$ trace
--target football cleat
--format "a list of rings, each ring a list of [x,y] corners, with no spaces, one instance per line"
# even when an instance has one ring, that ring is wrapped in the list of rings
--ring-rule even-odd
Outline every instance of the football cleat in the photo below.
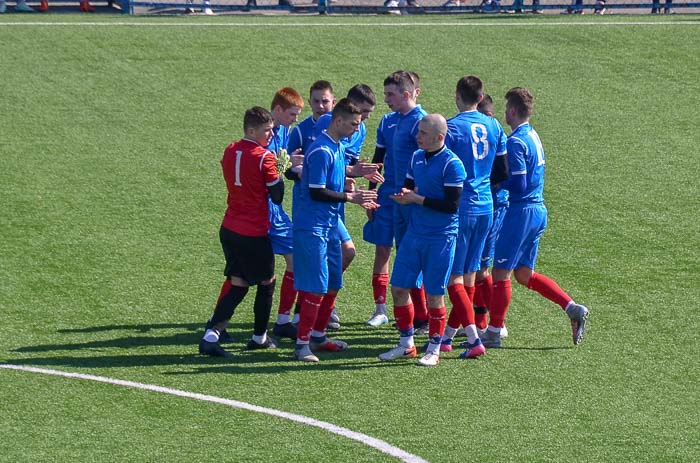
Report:
[[[297,328],[290,322],[282,324],[274,323],[272,331],[275,336],[279,338],[288,338],[296,341],[297,335]]]
[[[312,363],[319,362],[318,357],[314,355],[310,349],[309,345],[304,345],[300,348],[295,349],[294,354],[294,358],[301,361],[306,362],[314,362]]]
[[[250,339],[246,346],[246,350],[256,350],[269,349],[273,349],[277,348],[277,344],[268,336],[264,343],[257,343],[254,339]]]
[[[460,354],[460,358],[465,359],[474,359],[485,354],[486,350],[483,344],[479,339],[473,344],[468,344],[466,350]]]
[[[398,346],[388,351],[383,353],[378,356],[379,360],[386,361],[390,361],[402,358],[414,358],[418,355],[415,346],[411,347],[406,347],[398,344]]]
[[[499,333],[494,332],[487,329],[484,333],[479,336],[482,343],[485,348],[502,348],[502,339]]]
[[[440,358],[438,354],[432,353],[426,353],[422,358],[418,360],[417,365],[422,366],[435,366],[439,365],[440,361]]]
[[[583,305],[573,303],[566,309],[566,313],[569,317],[571,321],[572,335],[574,345],[578,345],[582,342],[585,333],[587,320],[589,316],[589,310]]]
[[[218,343],[214,342],[209,342],[202,339],[199,345],[199,353],[202,355],[206,355],[216,357],[223,357],[225,358],[232,357],[232,354],[223,349]]]
[[[348,344],[344,342],[339,340],[335,340],[326,338],[324,341],[318,342],[310,341],[310,347],[315,351],[338,352],[348,349]]]
[[[378,327],[385,324],[389,323],[389,319],[385,313],[381,313],[375,312],[372,316],[366,323],[368,325],[374,327]]]
[[[17,3],[14,9],[15,12],[27,13],[31,13],[35,11],[35,10],[24,3]],[[48,3],[46,3],[46,9],[48,9]],[[44,11],[46,10],[41,10],[41,5],[40,7],[40,11]]]
[[[414,324],[414,335],[423,335],[428,333],[429,328],[429,324],[428,320],[423,320],[421,321],[415,321]]]

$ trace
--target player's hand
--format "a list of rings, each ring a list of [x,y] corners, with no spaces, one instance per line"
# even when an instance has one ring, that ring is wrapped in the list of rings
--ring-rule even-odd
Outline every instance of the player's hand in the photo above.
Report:
[[[363,177],[370,176],[378,172],[381,165],[377,164],[370,163],[363,161],[361,161],[350,167],[350,175],[354,177]]]
[[[372,212],[373,214],[373,211],[380,207],[380,205],[374,201],[368,201],[361,204],[359,205],[362,207],[366,210],[367,213]]]
[[[344,191],[346,192],[350,192],[355,191],[356,187],[356,183],[355,179],[347,177],[345,180]]]
[[[390,195],[390,199],[391,199],[402,205],[405,205],[413,203],[420,203],[420,197],[412,190],[407,189],[402,187],[401,191],[393,195]]]
[[[303,164],[304,156],[305,155],[301,154],[301,149],[297,149],[290,157],[291,166],[293,167],[302,166]]]
[[[373,203],[377,198],[377,192],[370,190],[361,190],[357,189],[346,193],[349,202],[357,204],[362,206],[366,208],[364,205],[371,202]]]

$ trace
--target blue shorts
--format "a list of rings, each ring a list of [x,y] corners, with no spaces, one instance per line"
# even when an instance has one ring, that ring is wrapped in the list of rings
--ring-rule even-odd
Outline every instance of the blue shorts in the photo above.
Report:
[[[325,294],[330,289],[342,289],[342,259],[341,244],[334,229],[312,230],[296,230],[294,234],[294,269],[295,289],[308,292]]]
[[[390,281],[392,286],[403,288],[421,287],[420,281],[421,271],[426,293],[433,295],[444,295],[448,281],[454,258],[456,235],[443,236],[436,239],[428,239],[408,233],[404,237],[401,247],[397,251]]]
[[[367,221],[363,228],[363,240],[377,246],[381,246],[394,247],[393,207],[396,203],[387,197],[380,196],[379,201],[380,208],[374,210],[373,219]]]
[[[399,247],[407,231],[410,220],[411,213],[414,206],[413,204],[405,205],[401,205],[395,202],[393,208],[394,230],[394,234],[397,249]]]
[[[280,205],[275,204],[270,201],[270,212],[269,216],[271,225],[268,234],[271,240],[274,254],[281,255],[292,254],[293,250],[293,232],[292,221]]]
[[[502,227],[504,217],[508,207],[507,204],[496,207],[493,214],[493,221],[489,231],[484,245],[484,249],[481,256],[480,267],[482,269],[492,267],[495,248],[496,239]]]
[[[510,270],[524,266],[533,270],[537,257],[539,241],[547,226],[547,210],[544,204],[529,204],[522,206],[511,203],[505,215],[501,230],[496,240],[494,260],[494,267]]]
[[[493,218],[492,214],[480,215],[476,215],[460,214],[459,221],[459,230],[457,238],[454,261],[452,269],[452,275],[462,275],[480,270],[480,263],[485,243]]]
[[[351,237],[347,228],[344,223],[344,221],[340,218],[339,217],[337,228],[337,236],[341,243],[347,243],[345,242],[351,241]]]

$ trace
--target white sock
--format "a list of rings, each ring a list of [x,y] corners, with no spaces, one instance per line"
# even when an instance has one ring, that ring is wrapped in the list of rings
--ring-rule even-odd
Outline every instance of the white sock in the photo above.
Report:
[[[252,336],[253,341],[254,341],[259,344],[263,344],[266,342],[267,338],[266,332],[259,336],[255,335]]]
[[[452,327],[448,325],[446,325],[444,334],[443,335],[440,341],[444,341],[448,339],[452,340],[455,336],[458,329]]]
[[[217,330],[213,329],[208,329],[205,333],[203,339],[208,342],[218,342],[219,338],[219,333]]]
[[[292,323],[294,324],[298,324],[299,322],[300,315],[299,313],[295,313],[292,318]]]
[[[477,329],[475,324],[471,324],[473,325],[468,325],[465,329],[467,335],[468,341],[471,344],[475,343],[478,338],[479,340]],[[500,328],[499,331],[500,333]]]
[[[288,314],[278,314],[277,317],[276,323],[281,325],[289,323],[290,319],[290,315]]]
[[[492,325],[488,325],[487,330],[491,332],[496,333],[500,335],[501,328],[493,327]]]
[[[376,304],[375,313],[375,315],[382,314],[386,315],[387,311],[387,307],[385,303],[381,304]]]
[[[440,344],[429,343],[427,348],[426,350],[426,354],[431,354],[438,355],[439,357],[440,349]]]
[[[405,337],[400,337],[400,345],[406,348],[409,348],[414,347],[414,337],[412,336],[409,336]]]

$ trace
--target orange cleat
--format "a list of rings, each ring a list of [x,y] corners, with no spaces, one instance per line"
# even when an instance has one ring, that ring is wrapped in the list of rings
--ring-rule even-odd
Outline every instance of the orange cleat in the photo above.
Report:
[[[40,5],[38,9],[41,12],[47,12],[49,8],[48,1],[49,0],[41,0],[40,3]]]
[[[88,0],[82,0],[80,3],[80,11],[82,12],[91,13],[95,12],[95,10],[91,5]]]

